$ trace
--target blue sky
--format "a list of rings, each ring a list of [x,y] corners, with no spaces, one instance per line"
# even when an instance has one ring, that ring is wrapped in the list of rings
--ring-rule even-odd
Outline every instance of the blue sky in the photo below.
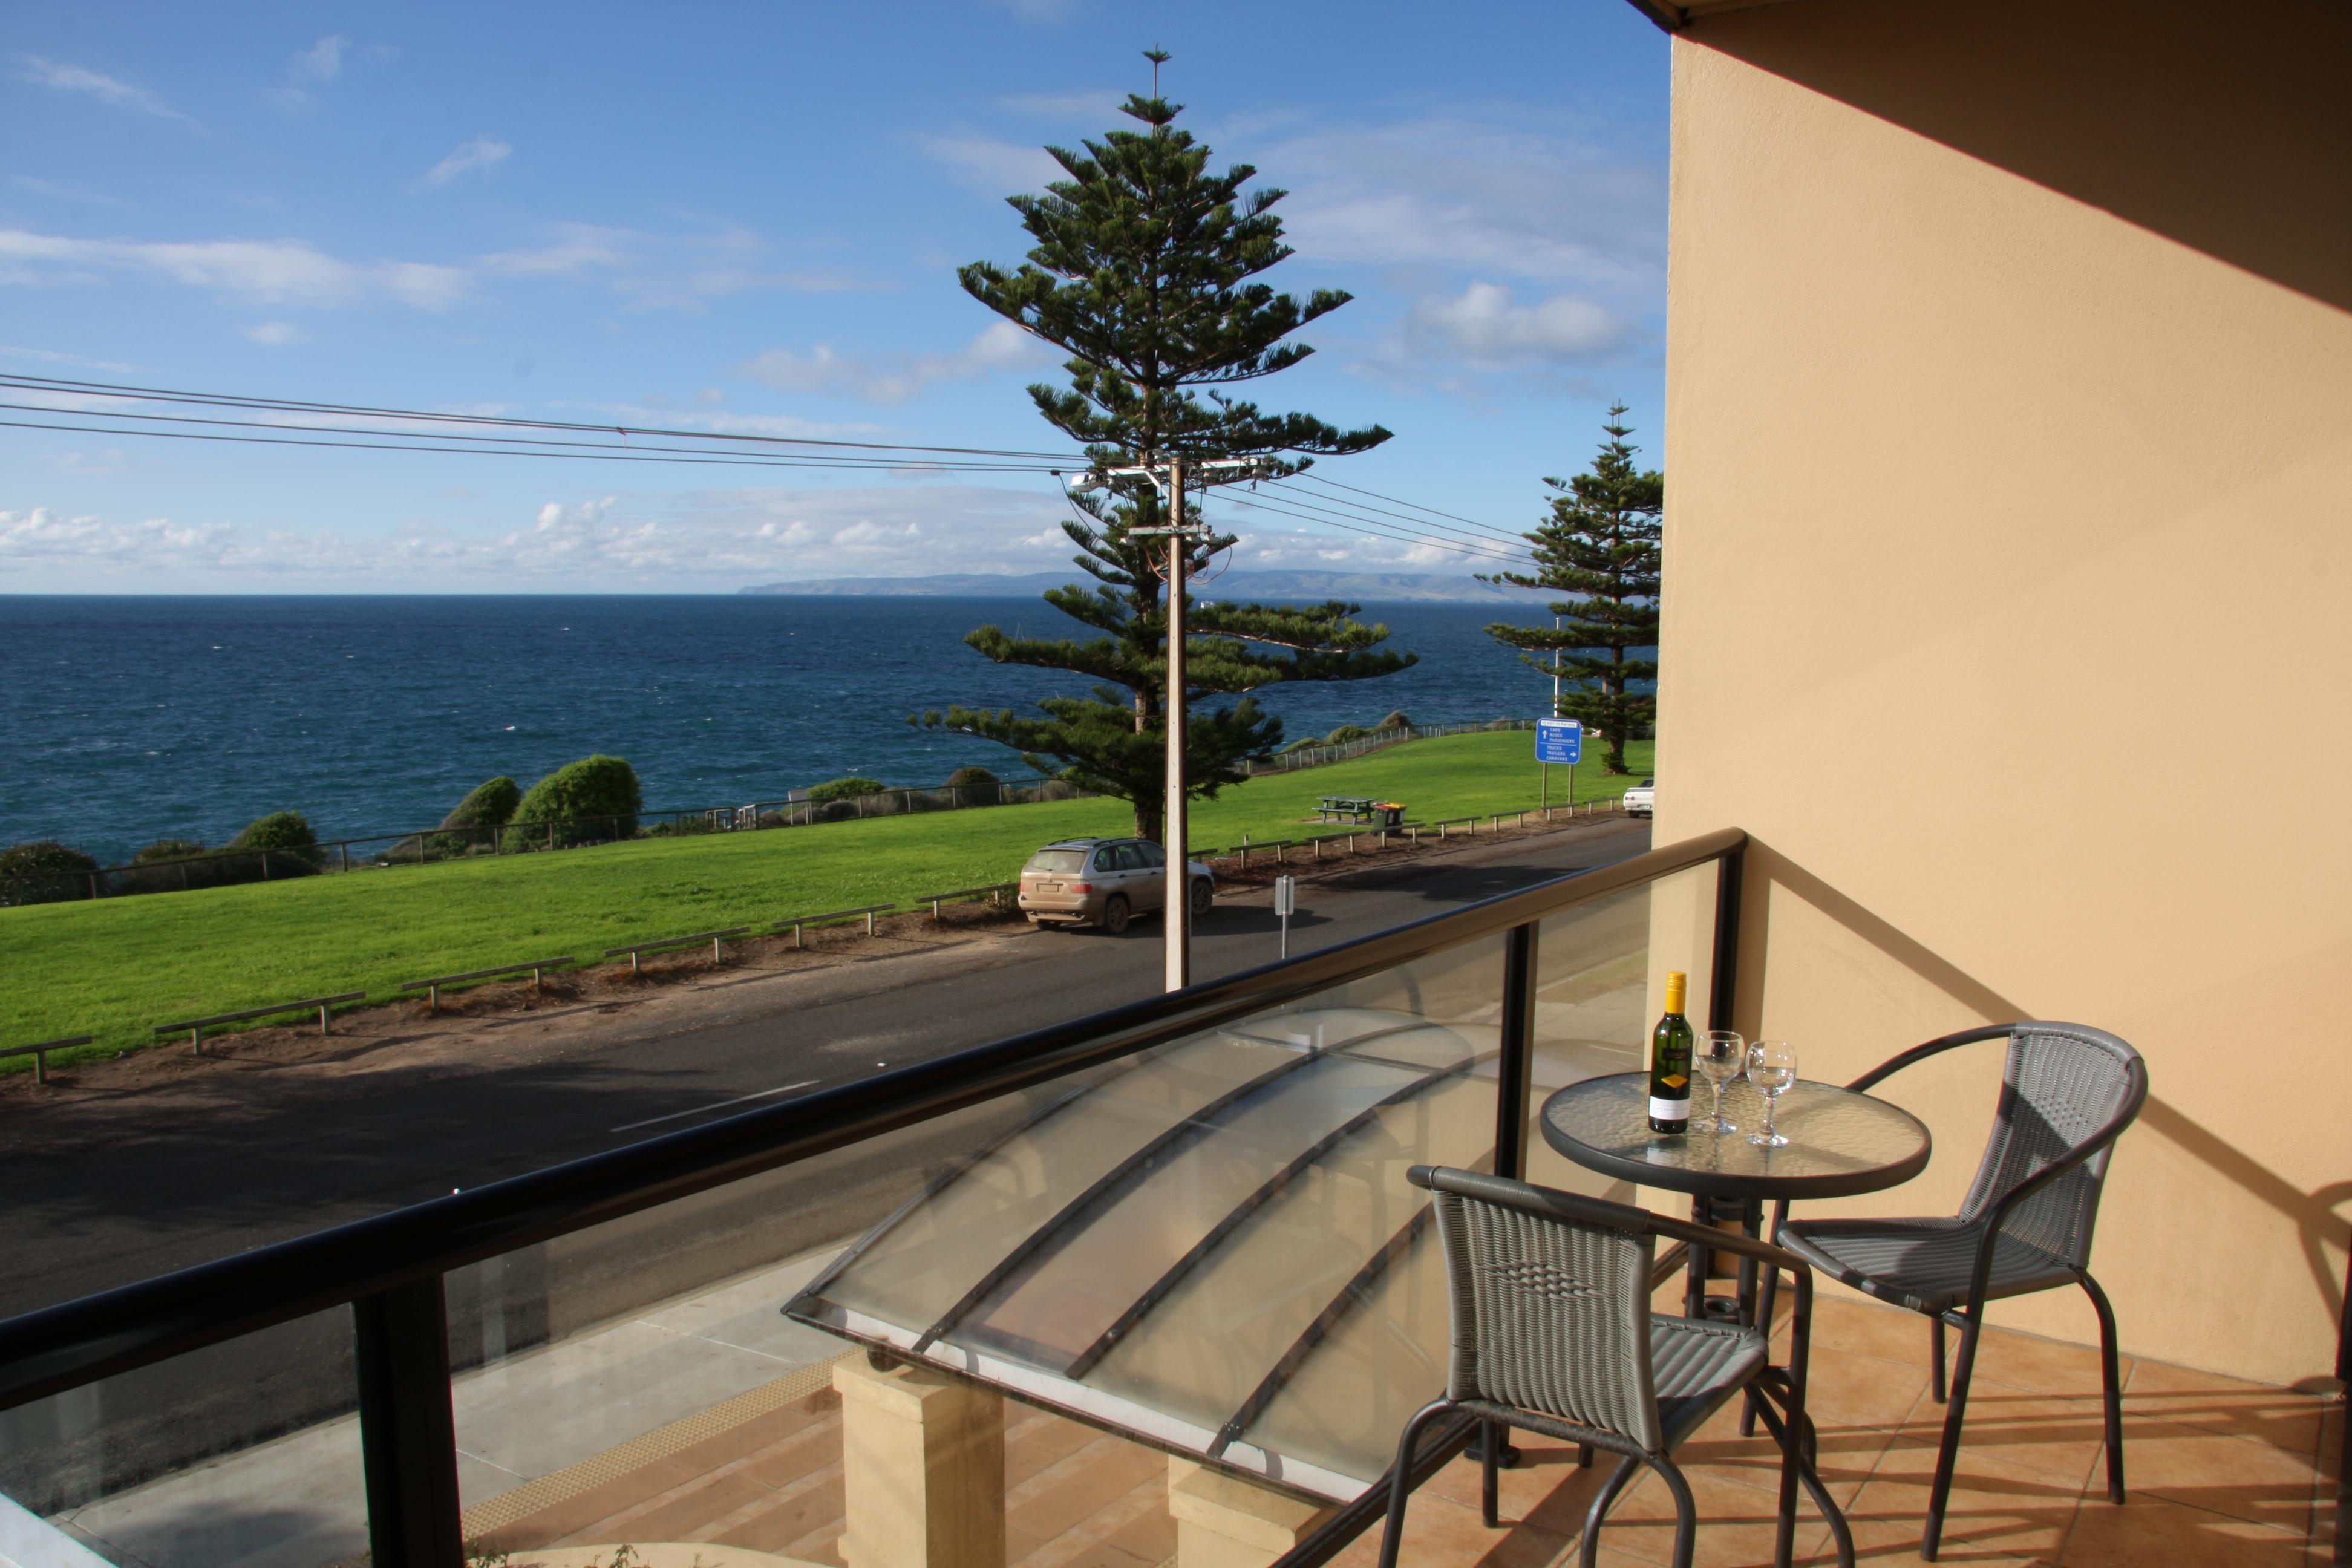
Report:
[[[1280,208],[1298,253],[1269,279],[1290,291],[1345,287],[1357,300],[1303,332],[1317,356],[1254,389],[1263,404],[1398,432],[1379,452],[1326,465],[1330,478],[1516,530],[1540,515],[1543,476],[1580,468],[1613,396],[1660,462],[1667,46],[1622,0],[1486,5],[1024,4],[815,5],[134,5],[14,2],[0,23],[0,371],[418,408],[957,445],[1060,446],[1021,390],[1055,365],[956,287],[957,263],[1019,260],[1024,239],[1002,197],[1052,176],[1040,149],[1126,124],[1114,106],[1150,79],[1143,47],[1173,52],[1162,82],[1193,133],[1292,194]],[[1047,479],[883,477],[226,447],[0,428],[0,592],[719,591],[782,578],[1059,568],[1063,504]],[[1343,570],[1470,571],[1478,562],[1212,502],[1212,514],[1245,534],[1235,564]]]

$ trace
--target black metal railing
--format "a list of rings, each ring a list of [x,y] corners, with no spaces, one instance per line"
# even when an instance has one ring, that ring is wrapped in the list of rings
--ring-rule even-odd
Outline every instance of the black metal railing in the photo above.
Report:
[[[0,1321],[0,1412],[341,1305],[354,1310],[360,1424],[373,1562],[457,1568],[462,1563],[444,1279],[452,1270],[785,1166],[1104,1064],[1485,938],[1504,936],[1496,1170],[1525,1173],[1538,952],[1545,918],[1713,863],[1717,868],[1709,1022],[1726,1024],[1734,994],[1743,831],[1725,828],[1618,862],[1257,969],[761,1109]],[[1284,1562],[1294,1568],[1322,1563],[1375,1514],[1349,1510]]]

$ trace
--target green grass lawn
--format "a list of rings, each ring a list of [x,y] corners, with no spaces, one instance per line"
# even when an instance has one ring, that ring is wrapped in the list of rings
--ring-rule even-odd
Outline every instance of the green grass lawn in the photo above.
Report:
[[[1010,879],[1034,847],[1059,837],[1130,832],[1133,819],[1120,802],[1074,800],[678,839],[649,839],[551,853],[442,863],[214,889],[0,910],[0,946],[8,983],[0,989],[0,1047],[92,1033],[98,1053],[152,1044],[154,1024],[312,995],[361,990],[386,999],[401,981],[562,953],[590,958],[618,943],[918,896]],[[1217,847],[1319,832],[1301,823],[1325,794],[1403,801],[1420,822],[1533,807],[1539,785],[1528,732],[1505,731],[1423,740],[1339,763],[1252,780],[1193,807],[1192,842]],[[1595,760],[1577,769],[1577,800],[1614,798],[1632,779],[1607,779]],[[1652,767],[1649,743],[1628,748],[1635,780]],[[0,1070],[30,1070],[29,1058],[0,1059]],[[1552,802],[1561,804],[1565,771],[1553,769]]]

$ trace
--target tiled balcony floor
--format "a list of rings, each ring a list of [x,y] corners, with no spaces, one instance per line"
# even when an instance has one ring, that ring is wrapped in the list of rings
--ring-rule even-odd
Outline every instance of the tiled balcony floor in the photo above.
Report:
[[[2062,1564],[2069,1568],[2318,1568],[2329,1559],[2343,1426],[2340,1404],[2146,1362],[2125,1363],[2127,1504],[2105,1501],[2097,1357],[2091,1350],[1993,1330],[1983,1341],[1940,1561],[1953,1565]],[[583,1542],[704,1542],[719,1563],[729,1545],[832,1565],[842,1528],[838,1397],[826,1388],[634,1467],[605,1467],[597,1484],[503,1526],[483,1544],[511,1549],[518,1568],[540,1550]],[[1915,1563],[1943,1409],[1927,1396],[1927,1324],[1914,1315],[1841,1300],[1817,1302],[1811,1405],[1820,1428],[1823,1475],[1852,1521],[1860,1563]],[[1007,1404],[1008,1563],[1037,1568],[1132,1568],[1172,1561],[1176,1536],[1167,1510],[1163,1457],[1052,1415]],[[1455,1568],[1545,1568],[1574,1562],[1583,1510],[1606,1464],[1578,1471],[1571,1449],[1521,1435],[1527,1463],[1502,1477],[1503,1529],[1487,1531],[1477,1517],[1477,1468],[1458,1460],[1417,1493],[1408,1521],[1404,1562]],[[1778,1455],[1767,1438],[1741,1439],[1728,1409],[1679,1451],[1700,1507],[1697,1563],[1706,1568],[1769,1563]],[[1620,1568],[1668,1562],[1674,1510],[1654,1477],[1631,1489],[1602,1530],[1600,1562]],[[1833,1562],[1826,1528],[1807,1504],[1800,1514],[1799,1561]],[[1357,1568],[1376,1557],[1377,1529],[1337,1559]]]

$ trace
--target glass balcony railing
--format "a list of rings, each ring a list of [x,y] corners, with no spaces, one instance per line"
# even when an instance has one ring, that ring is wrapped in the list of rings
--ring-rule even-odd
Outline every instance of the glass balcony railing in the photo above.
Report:
[[[1743,837],[1727,832],[1236,977],[0,1324],[0,1558],[33,1563],[321,1568],[351,1563],[604,1563],[623,1544],[639,1560],[939,1562],[940,1531],[983,1543],[970,1562],[1186,1557],[1186,1537],[1244,1514],[1282,1535],[1290,1563],[1322,1562],[1370,1520],[1400,1427],[1444,1384],[1448,1302],[1414,1163],[1498,1169],[1596,1194],[1609,1184],[1558,1161],[1533,1133],[1536,1106],[1558,1086],[1638,1067],[1659,975],[1681,967],[1706,996]]]

